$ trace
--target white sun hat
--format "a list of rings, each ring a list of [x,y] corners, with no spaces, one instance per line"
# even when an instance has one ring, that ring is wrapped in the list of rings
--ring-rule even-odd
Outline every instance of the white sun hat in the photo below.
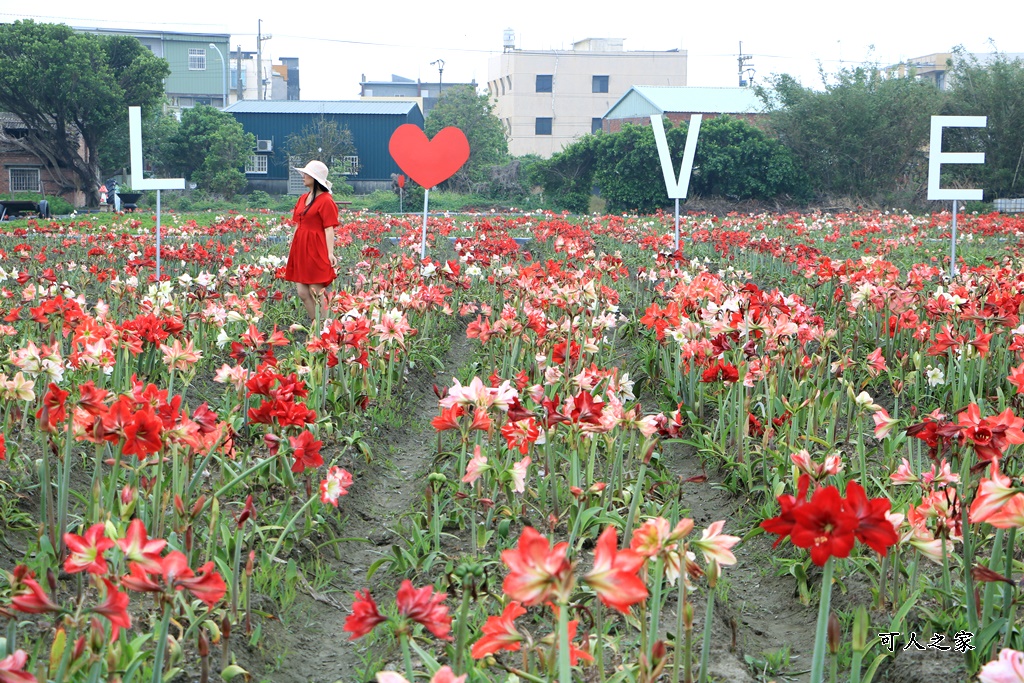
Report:
[[[317,181],[330,192],[332,188],[332,183],[327,179],[328,173],[328,167],[322,162],[318,160],[312,160],[306,164],[304,168],[297,168],[293,167],[294,170],[307,175],[311,177]]]

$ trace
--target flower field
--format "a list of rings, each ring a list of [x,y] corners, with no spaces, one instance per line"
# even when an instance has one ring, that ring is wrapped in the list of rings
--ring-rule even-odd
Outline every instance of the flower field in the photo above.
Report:
[[[0,225],[0,682],[226,680],[468,683],[718,681],[1024,681],[1019,527],[1024,526],[1024,319],[1024,218],[961,215],[958,274],[949,280],[950,216],[879,212],[686,216],[681,251],[672,251],[672,216],[564,216],[541,213],[430,218],[428,259],[419,260],[419,219],[348,212],[337,232],[338,273],[325,320],[309,321],[282,272],[293,226],[275,213],[165,216],[159,282],[152,215]]]

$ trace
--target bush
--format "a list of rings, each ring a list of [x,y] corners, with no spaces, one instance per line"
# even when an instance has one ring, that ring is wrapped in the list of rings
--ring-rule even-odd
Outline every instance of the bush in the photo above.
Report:
[[[264,191],[259,190],[255,190],[248,195],[247,200],[247,206],[250,208],[268,208],[272,200],[270,195]]]

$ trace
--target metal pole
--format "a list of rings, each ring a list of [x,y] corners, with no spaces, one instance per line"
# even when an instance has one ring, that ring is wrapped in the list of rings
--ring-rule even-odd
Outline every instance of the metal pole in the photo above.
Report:
[[[429,190],[426,188],[424,196],[424,204],[422,228],[421,249],[421,260],[425,258],[426,246],[427,225]]]
[[[678,252],[680,247],[680,210],[679,212],[680,203],[679,198],[675,198],[675,251]]]
[[[263,95],[262,70],[262,44],[261,23],[261,19],[258,19],[257,48],[257,63],[256,67],[258,90],[258,96],[257,98],[260,102],[264,99]]]
[[[954,199],[952,204],[953,210],[951,229],[951,256],[950,277],[951,279],[957,274],[956,261],[957,226],[958,200]]]
[[[161,190],[157,188],[156,193],[156,280],[159,285],[161,274]]]
[[[222,63],[222,110],[228,106],[227,95],[227,64],[223,55],[219,48],[214,43],[210,43],[209,47],[213,48],[218,54]]]

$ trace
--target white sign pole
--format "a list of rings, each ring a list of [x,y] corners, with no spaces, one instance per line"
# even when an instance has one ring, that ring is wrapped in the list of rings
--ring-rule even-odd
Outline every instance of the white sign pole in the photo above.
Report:
[[[675,251],[679,251],[680,231],[680,210],[679,212],[680,202],[679,198],[675,198],[674,203],[675,207]]]
[[[422,226],[421,249],[421,260],[425,258],[427,229],[428,206],[429,196],[429,189],[425,189],[424,198],[423,221]]]
[[[669,197],[675,199],[675,250],[679,250],[679,200],[687,198],[688,190],[702,118],[702,114],[693,114],[690,119],[686,139],[682,164],[678,178],[675,176],[673,166],[661,115],[655,114],[650,117],[652,129],[654,134],[667,193]]]
[[[929,168],[927,195],[928,200],[953,200],[953,211],[951,229],[951,254],[950,277],[954,277],[957,271],[956,264],[956,251],[958,200],[979,201],[983,199],[983,190],[963,188],[940,188],[941,164],[985,164],[985,154],[977,152],[967,153],[942,152],[942,130],[948,127],[961,127],[984,128],[987,124],[987,116],[931,116]]]
[[[164,189],[185,189],[185,178],[155,179],[145,179],[143,172],[142,138],[141,123],[141,109],[137,107],[129,107],[130,158],[131,164],[131,183],[133,191],[148,190],[157,190],[156,249],[156,278],[159,283],[161,272],[161,202],[160,191]]]

